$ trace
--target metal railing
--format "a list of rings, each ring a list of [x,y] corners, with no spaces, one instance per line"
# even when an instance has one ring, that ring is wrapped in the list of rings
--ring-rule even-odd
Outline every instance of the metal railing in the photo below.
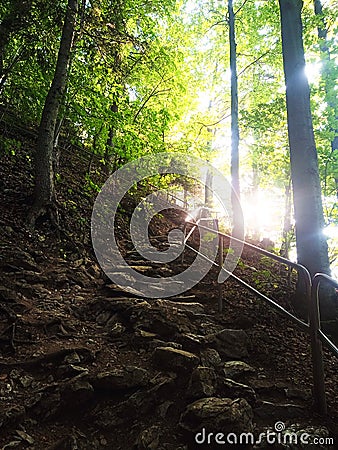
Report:
[[[188,209],[188,204],[187,200],[179,198],[179,197],[167,191],[166,192],[162,194],[166,197],[166,201],[170,203],[170,199],[174,200],[173,204],[176,205],[177,205],[177,201],[182,204],[182,208],[186,210]],[[156,189],[157,191],[159,188],[160,187],[153,185],[153,184],[148,182],[147,184],[151,187]],[[155,192],[156,194],[156,191]]]
[[[251,292],[266,302],[279,313],[291,320],[303,331],[309,334],[310,339],[312,362],[314,408],[320,414],[327,415],[327,407],[325,390],[323,356],[322,343],[323,341],[333,353],[338,357],[338,349],[334,344],[320,329],[319,296],[318,294],[320,282],[324,280],[338,289],[338,282],[324,274],[316,274],[313,279],[313,284],[310,275],[307,269],[303,266],[240,239],[238,239],[228,234],[219,232],[218,227],[218,220],[211,218],[201,218],[194,222],[186,221],[184,227],[184,246],[210,262],[219,268],[219,275],[223,271],[231,278]],[[224,238],[228,238],[245,246],[256,252],[296,270],[299,276],[303,279],[305,290],[304,294],[306,303],[308,307],[309,324],[303,321],[288,311],[276,302],[259,291],[231,272],[227,271],[223,266],[223,260]],[[189,239],[197,228],[214,234],[218,236],[218,262],[213,261],[195,249],[187,243]],[[222,283],[220,283],[218,300],[219,312],[222,312],[223,306]],[[213,221],[215,228],[208,227],[200,224],[204,221]],[[191,230],[186,234],[188,224],[192,226]],[[184,254],[182,254],[182,263],[184,259]]]

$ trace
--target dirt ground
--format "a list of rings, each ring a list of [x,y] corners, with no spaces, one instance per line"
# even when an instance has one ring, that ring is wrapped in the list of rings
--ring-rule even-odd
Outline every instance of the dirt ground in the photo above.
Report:
[[[217,308],[218,287],[216,271],[211,271],[199,284],[179,298],[158,300],[141,298],[124,292],[103,275],[93,253],[90,237],[90,217],[94,197],[84,179],[86,161],[79,161],[68,153],[62,157],[60,172],[62,176],[57,185],[60,229],[42,219],[34,231],[28,230],[24,222],[31,202],[32,182],[32,162],[27,149],[21,148],[13,155],[1,156],[0,179],[0,357],[0,448],[61,449],[180,449],[201,448],[191,440],[194,428],[188,420],[189,405],[202,399],[245,399],[235,423],[258,434],[282,420],[286,428],[301,430],[310,427],[313,433],[337,439],[338,407],[337,359],[324,349],[328,417],[317,416],[312,407],[312,370],[308,336],[232,280],[227,280],[223,286],[224,310],[220,315]],[[295,278],[289,284],[286,270],[245,250],[236,273],[290,310]],[[117,222],[121,250],[129,263],[143,268],[149,276],[162,277],[177,273],[192,262],[193,254],[187,252],[184,267],[177,263],[159,266],[148,265],[135,254],[127,233],[128,217],[134,206],[133,200],[127,198]],[[164,216],[154,221],[150,233],[156,246],[166,248],[165,236],[169,229],[181,225],[183,217],[169,209]],[[248,364],[235,373],[224,372],[234,360]],[[201,425],[206,418],[193,418]],[[215,443],[206,448],[219,448]],[[322,448],[338,448],[323,444]],[[34,144],[26,140],[27,148]]]

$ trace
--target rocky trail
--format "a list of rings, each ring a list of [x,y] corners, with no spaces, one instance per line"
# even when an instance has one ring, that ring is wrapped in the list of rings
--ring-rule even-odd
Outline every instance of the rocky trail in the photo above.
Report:
[[[24,152],[1,159],[0,176],[0,449],[71,450],[79,449],[140,450],[178,450],[226,448],[337,448],[338,396],[337,372],[338,360],[325,350],[325,364],[328,416],[324,418],[313,413],[311,391],[311,362],[308,336],[230,279],[223,286],[224,312],[218,314],[216,273],[213,269],[197,286],[182,295],[165,299],[146,299],[123,291],[104,275],[96,262],[90,242],[90,220],[92,197],[86,195],[80,168],[86,169],[86,162],[81,164],[71,156],[61,162],[66,181],[60,182],[58,200],[62,229],[56,230],[47,222],[41,222],[35,231],[26,230],[25,220],[30,204],[29,193],[32,187],[30,160]],[[246,250],[235,273],[256,286],[266,290],[285,308],[290,308],[294,280],[276,266]],[[177,261],[159,265],[143,260],[136,252],[128,237],[126,217],[134,206],[130,198],[123,206],[125,212],[117,218],[118,238],[126,261],[141,272],[159,278],[181,272],[195,257],[187,250],[184,265]],[[166,248],[168,231],[182,224],[182,216],[168,209],[163,217],[152,223],[149,232],[152,243],[160,250]],[[297,433],[298,444],[288,445],[259,439],[260,434],[284,430]],[[320,445],[299,442],[304,432],[322,439]],[[248,444],[236,444],[236,435],[250,432]],[[223,442],[228,433],[234,433],[231,443]],[[325,438],[335,438],[335,444],[330,444]],[[251,437],[261,443],[251,444]]]
[[[239,433],[251,432],[255,436],[279,426],[288,430],[320,437],[334,437],[336,431],[337,409],[336,360],[326,353],[330,418],[318,418],[311,410],[311,377],[308,342],[304,335],[229,280],[225,288],[225,311],[221,316],[217,311],[217,286],[212,280],[216,276],[212,272],[195,288],[179,297],[167,299],[144,299],[127,294],[102,276],[100,269],[93,260],[84,258],[68,262],[27,246],[27,235],[23,232],[16,233],[17,239],[12,241],[14,229],[3,227],[0,302],[1,338],[0,387],[1,402],[0,423],[0,448],[63,449],[152,449],[247,448],[228,444],[217,444],[213,438],[198,434],[199,444],[195,440],[196,433]],[[182,269],[177,266],[154,266],[140,259],[126,240],[126,259],[129,264],[153,276],[163,276]],[[159,248],[167,245],[165,235],[152,238]],[[252,448],[292,448],[268,445],[264,441]],[[328,444],[312,448],[334,448]]]

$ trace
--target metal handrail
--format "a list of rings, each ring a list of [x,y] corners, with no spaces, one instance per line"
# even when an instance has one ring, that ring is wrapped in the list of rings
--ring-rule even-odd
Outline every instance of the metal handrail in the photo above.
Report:
[[[194,222],[186,221],[184,227],[184,235],[183,242],[184,246],[206,259],[214,265],[218,267],[220,272],[224,271],[232,278],[247,289],[265,301],[278,312],[290,319],[310,335],[312,361],[314,406],[318,413],[323,415],[327,415],[327,409],[325,389],[323,357],[322,341],[338,356],[338,349],[334,344],[320,329],[320,322],[318,292],[320,281],[324,279],[337,288],[338,288],[338,282],[324,274],[316,274],[313,279],[313,284],[308,270],[303,266],[280,256],[276,255],[254,245],[230,235],[200,224],[201,221],[213,221],[218,223],[217,219],[209,218],[202,218]],[[306,323],[289,312],[273,300],[266,296],[232,273],[226,270],[223,266],[223,237],[229,238],[244,245],[261,254],[297,270],[298,273],[302,275],[305,283],[305,294],[308,307],[309,317],[309,323]],[[187,244],[187,242],[197,227],[217,235],[219,240],[219,263],[211,260],[197,250]],[[222,292],[219,288],[219,311],[222,312]],[[192,225],[192,228],[187,236],[185,236],[187,225]]]
[[[167,200],[169,196],[175,200],[177,200],[183,204],[183,208],[186,209],[188,208],[188,204],[186,200],[180,198],[166,191],[165,193],[167,197]],[[156,189],[158,189],[159,188],[151,183],[148,183],[148,186],[152,187]]]
[[[201,221],[216,220],[209,218],[203,218],[196,221],[197,222],[186,221],[186,224],[189,224],[193,226],[184,242],[184,245],[197,227],[212,233],[216,234],[220,237],[224,238],[225,237],[240,243],[265,256],[291,267],[301,274],[305,282],[305,295],[309,304],[311,295],[311,278],[307,269],[303,266],[280,256],[274,254],[254,245],[225,233],[223,233],[209,227],[204,226],[200,224]],[[254,288],[250,286],[251,291],[252,290],[256,291],[254,293],[266,300],[277,309],[284,310],[287,315],[295,322],[296,322],[303,328],[309,328],[309,325],[287,311],[271,299],[269,299]],[[246,283],[227,271],[222,266],[220,270],[224,271],[233,278],[237,278],[237,281],[241,284]]]
[[[321,341],[326,344],[338,358],[338,347],[321,331],[320,326],[320,319],[319,296],[319,288],[322,281],[325,281],[334,287],[338,289],[338,281],[327,275],[322,273],[318,273],[313,277],[312,284],[312,303],[315,308],[315,316],[318,312],[318,321],[319,325],[317,333]]]

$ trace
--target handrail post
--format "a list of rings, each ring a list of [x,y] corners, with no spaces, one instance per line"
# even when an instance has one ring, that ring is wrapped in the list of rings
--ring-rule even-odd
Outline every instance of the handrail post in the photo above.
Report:
[[[185,242],[186,230],[187,226],[187,222],[185,221],[183,226],[182,241],[182,248],[181,263],[183,266],[184,262],[184,258]]]
[[[221,273],[223,265],[223,238],[220,234],[218,237],[218,256],[219,270],[219,274]],[[218,286],[218,310],[220,314],[223,312],[223,283],[219,283]],[[220,277],[217,278],[220,279]]]
[[[314,393],[313,391],[314,399],[314,405],[317,412],[322,415],[327,415],[327,408],[325,388],[323,357],[322,343],[319,338],[318,332],[320,329],[320,322],[319,301],[318,296],[320,280],[319,276],[315,275],[313,279],[313,283],[311,293],[311,299],[309,309],[309,314],[310,336],[311,341],[312,363],[313,375]]]

